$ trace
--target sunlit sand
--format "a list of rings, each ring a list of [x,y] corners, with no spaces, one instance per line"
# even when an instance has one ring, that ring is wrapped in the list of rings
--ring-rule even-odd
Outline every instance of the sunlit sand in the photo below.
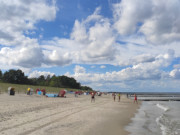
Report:
[[[75,98],[73,94],[67,94],[67,98],[61,98],[57,97],[55,98],[51,98],[43,96],[35,95],[16,94],[15,96],[11,96],[7,94],[1,94],[0,97],[0,134],[7,135],[25,135],[29,134],[34,135],[60,135],[58,134],[67,135],[115,135],[119,134],[124,135],[128,134],[124,127],[131,121],[131,117],[133,117],[135,112],[139,105],[133,104],[132,100],[126,98],[126,96],[122,96],[120,102],[114,102],[111,95],[104,95],[95,97],[95,102],[91,102],[91,95],[81,95]]]

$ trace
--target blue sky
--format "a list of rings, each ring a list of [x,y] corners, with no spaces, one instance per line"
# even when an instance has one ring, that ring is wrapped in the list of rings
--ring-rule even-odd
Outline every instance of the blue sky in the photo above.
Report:
[[[107,91],[129,91],[166,92],[179,92],[180,84],[180,17],[179,0],[167,0],[166,2],[154,0],[97,0],[36,0],[32,1],[12,0],[0,0],[0,8],[1,12],[0,17],[0,68],[3,72],[12,69],[21,69],[29,78],[33,77],[37,77],[41,75],[66,75],[74,78],[83,85],[91,86],[94,90]]]

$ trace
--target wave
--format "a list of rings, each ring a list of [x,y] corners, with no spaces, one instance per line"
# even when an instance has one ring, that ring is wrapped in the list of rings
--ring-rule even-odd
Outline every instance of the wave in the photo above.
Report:
[[[169,110],[169,108],[161,104],[157,103],[156,106],[161,109],[165,111],[165,112]]]
[[[162,135],[177,135],[180,133],[178,132],[180,124],[179,123],[175,121],[171,121],[171,120],[167,118],[169,117],[165,115],[165,114],[161,115],[160,117],[156,118],[157,125],[159,125],[162,133]]]

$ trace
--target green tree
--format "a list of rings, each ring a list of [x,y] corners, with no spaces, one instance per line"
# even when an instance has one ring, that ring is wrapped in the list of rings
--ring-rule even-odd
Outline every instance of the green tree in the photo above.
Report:
[[[49,85],[53,87],[62,87],[61,83],[60,78],[59,76],[54,76],[56,75],[52,76],[51,80],[50,81]]]
[[[42,75],[38,77],[37,80],[37,84],[40,85],[45,85],[45,79],[44,75]]]
[[[60,80],[63,87],[78,88],[76,89],[80,88],[80,83],[76,83],[78,82],[73,78],[71,78],[66,76],[62,76],[61,75]]]
[[[33,85],[37,85],[37,78],[29,78],[28,80],[29,84]]]
[[[26,77],[22,71],[18,69],[19,70],[10,69],[10,70],[5,72],[3,76],[3,81],[10,83],[23,84],[27,84],[28,82],[28,80],[27,75]]]
[[[51,76],[49,75],[48,75],[45,80],[45,85],[48,86],[51,80]]]
[[[0,82],[2,80],[3,76],[3,74],[1,70],[0,71]]]
[[[87,86],[81,86],[81,90],[83,90],[92,91],[93,89]]]

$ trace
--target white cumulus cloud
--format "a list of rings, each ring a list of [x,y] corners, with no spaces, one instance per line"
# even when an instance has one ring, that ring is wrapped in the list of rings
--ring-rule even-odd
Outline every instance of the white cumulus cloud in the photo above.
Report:
[[[51,77],[56,74],[54,74],[54,73],[42,71],[36,71],[38,70],[31,72],[28,77],[29,78],[37,78],[42,75],[45,77],[47,77],[49,74]]]
[[[35,24],[36,23],[41,20],[50,21],[54,19],[55,19],[57,8],[55,5],[55,2],[50,3],[52,4],[46,2],[46,0],[25,1],[19,0],[8,0],[10,1],[5,0],[1,0],[0,9],[1,14],[0,15],[1,20],[0,23],[0,44],[7,45],[22,45],[23,43],[26,44],[30,41],[27,40],[34,40],[27,37],[25,37],[23,33],[29,31],[27,30],[32,30],[36,29]]]
[[[114,19],[115,23],[114,26],[121,35],[128,35],[138,33],[142,33],[148,41],[154,44],[164,44],[171,43],[175,41],[180,41],[180,25],[179,27],[180,19],[180,7],[179,9],[180,1],[178,0],[168,0],[165,2],[161,0],[157,1],[158,0],[123,0],[119,3],[114,5]]]
[[[176,79],[180,79],[180,70],[179,69],[176,69],[172,70],[169,74],[172,78]]]

